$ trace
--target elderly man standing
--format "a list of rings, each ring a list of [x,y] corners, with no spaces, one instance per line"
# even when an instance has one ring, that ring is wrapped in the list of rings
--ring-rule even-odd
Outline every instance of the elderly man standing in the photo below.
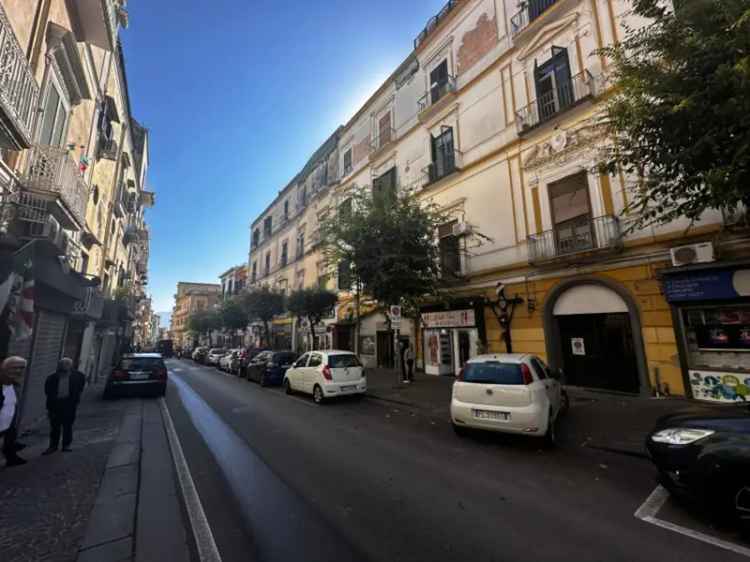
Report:
[[[0,366],[0,385],[2,389],[0,396],[0,434],[3,438],[3,444],[2,453],[6,460],[6,466],[10,467],[24,464],[28,461],[21,458],[17,453],[19,446],[16,440],[16,421],[18,398],[15,388],[21,382],[27,363],[24,358],[13,356],[5,359]]]
[[[73,435],[72,431],[78,404],[85,385],[85,375],[73,369],[73,361],[66,357],[59,361],[57,371],[47,377],[45,384],[46,403],[50,422],[50,439],[49,448],[41,454],[47,455],[57,451],[60,443],[61,430],[62,428],[62,451],[69,452]]]

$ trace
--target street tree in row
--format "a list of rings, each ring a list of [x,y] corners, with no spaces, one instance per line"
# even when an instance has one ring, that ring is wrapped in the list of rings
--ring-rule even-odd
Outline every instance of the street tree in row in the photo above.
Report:
[[[211,342],[211,333],[215,330],[222,328],[222,320],[218,311],[208,310],[202,310],[191,313],[188,319],[187,326],[189,331],[200,336],[201,335],[206,336],[209,341],[209,346]]]
[[[634,218],[632,229],[671,221],[684,215],[695,222],[708,209],[735,210],[740,203],[750,207],[750,2],[746,0],[683,0],[672,3],[659,0],[633,0],[634,13],[651,21],[651,25],[627,30],[622,42],[600,51],[611,60],[616,94],[609,103],[605,123],[614,140],[603,167],[611,174],[621,170],[641,179],[639,189],[635,190],[629,203],[629,215]]]
[[[247,328],[249,321],[248,315],[237,297],[233,297],[227,299],[223,302],[219,311],[221,319],[222,327],[231,333],[231,341],[234,342],[235,335],[238,330],[244,330]]]
[[[310,332],[312,335],[312,348],[316,350],[315,343],[315,327],[321,322],[322,318],[332,310],[337,302],[337,294],[330,291],[322,287],[309,287],[296,290],[291,293],[287,300],[287,310],[298,319],[303,318],[307,320],[310,327]]]
[[[270,346],[271,342],[270,324],[274,317],[283,314],[286,310],[286,301],[284,293],[262,286],[263,287],[253,288],[241,294],[238,299],[239,304],[245,312],[246,318],[252,321],[258,321],[262,323],[264,331],[263,335],[266,344]]]
[[[383,306],[399,304],[414,312],[417,308],[416,304],[426,296],[436,294],[442,282],[440,271],[440,252],[436,240],[437,228],[448,220],[442,211],[433,205],[421,203],[414,194],[406,192],[397,193],[396,185],[376,186],[372,189],[355,189],[335,212],[330,212],[321,220],[321,234],[324,256],[329,267],[338,268],[339,289],[352,289],[358,302],[360,291]],[[359,331],[359,321],[357,317],[357,338]]]

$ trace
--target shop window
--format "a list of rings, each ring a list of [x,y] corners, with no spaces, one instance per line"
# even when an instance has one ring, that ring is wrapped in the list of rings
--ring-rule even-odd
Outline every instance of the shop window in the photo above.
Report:
[[[689,368],[719,371],[733,371],[750,374],[750,305],[736,305],[734,306],[721,306],[686,308],[682,310]]]

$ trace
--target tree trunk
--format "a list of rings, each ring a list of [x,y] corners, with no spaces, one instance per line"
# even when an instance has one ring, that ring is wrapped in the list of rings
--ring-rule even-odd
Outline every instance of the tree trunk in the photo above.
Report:
[[[315,337],[315,328],[316,324],[312,318],[313,317],[308,317],[308,322],[310,326],[311,341],[311,345],[312,351],[316,351],[317,350]]]
[[[358,278],[356,282],[355,297],[355,319],[354,342],[354,353],[359,356],[359,343],[360,321],[360,282]]]

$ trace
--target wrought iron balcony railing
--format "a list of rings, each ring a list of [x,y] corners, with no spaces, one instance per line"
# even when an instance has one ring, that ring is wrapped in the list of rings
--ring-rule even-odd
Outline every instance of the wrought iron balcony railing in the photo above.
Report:
[[[444,20],[447,15],[451,12],[458,2],[458,0],[449,0],[436,15],[429,19],[425,27],[414,40],[414,49],[418,48],[431,33],[436,29],[440,22]]]
[[[561,83],[516,112],[516,121],[519,135],[553,118],[567,109],[594,95],[594,81],[591,74],[586,70]]]
[[[380,151],[396,140],[396,130],[391,128],[381,130],[377,130],[377,136],[374,137],[370,144],[371,150],[370,157],[371,159],[379,154]]]
[[[25,54],[15,34],[6,14],[4,7],[0,4],[0,147],[15,150],[29,148],[32,143],[32,135],[39,95],[39,88]]]
[[[586,216],[577,218],[558,225],[553,229],[528,236],[529,263],[533,264],[585,252],[618,249],[621,243],[621,234],[619,222],[616,216],[607,215],[596,218]]]
[[[67,216],[59,216],[64,226],[79,231],[85,224],[85,213],[89,194],[89,190],[81,174],[79,166],[70,155],[67,150],[59,147],[50,146],[34,145],[30,152],[26,174],[22,183],[25,188],[40,194],[53,196],[62,206]]]
[[[433,162],[423,169],[424,174],[424,181],[423,188],[428,186],[460,170],[459,163],[459,152],[455,151],[443,151],[439,152],[439,157]]]
[[[519,11],[511,19],[511,32],[514,36],[520,32],[541,15],[550,7],[555,4],[558,0],[527,0],[522,3]]]
[[[455,92],[456,86],[456,82],[454,76],[448,76],[446,81],[431,86],[428,92],[418,100],[418,106],[419,114],[426,110],[451,93]]]
[[[104,139],[100,142],[99,149],[99,158],[111,160],[116,161],[118,157],[118,144],[116,140],[112,139],[108,140]]]

